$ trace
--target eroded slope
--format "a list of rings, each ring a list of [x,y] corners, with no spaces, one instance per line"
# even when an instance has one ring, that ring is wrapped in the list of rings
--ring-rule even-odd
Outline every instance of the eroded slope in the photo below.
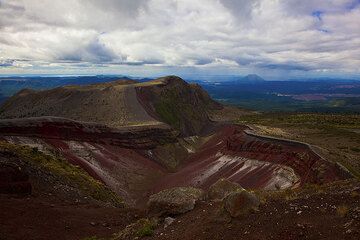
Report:
[[[226,178],[248,189],[259,189],[274,190],[299,187],[308,184],[321,184],[343,179],[351,178],[351,174],[338,165],[327,161],[312,151],[308,145],[300,143],[264,137],[251,134],[246,126],[228,125],[221,129],[200,149],[186,160],[186,164],[177,172],[169,175],[162,179],[155,188],[154,193],[162,189],[177,186],[186,186],[190,185],[203,188],[207,188],[221,178]]]

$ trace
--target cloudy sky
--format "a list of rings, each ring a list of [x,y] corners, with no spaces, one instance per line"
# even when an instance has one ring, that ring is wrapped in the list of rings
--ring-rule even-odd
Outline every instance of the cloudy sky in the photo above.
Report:
[[[351,76],[360,77],[360,0],[0,0],[0,74],[37,74],[41,73],[74,74],[128,74],[140,76],[148,76],[168,74],[191,75],[219,75],[256,73],[269,78],[284,78],[310,76]]]

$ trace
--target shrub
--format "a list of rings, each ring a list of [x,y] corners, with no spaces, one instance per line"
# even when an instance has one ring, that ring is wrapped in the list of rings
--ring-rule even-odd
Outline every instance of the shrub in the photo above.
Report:
[[[136,233],[136,236],[140,237],[151,236],[153,235],[155,227],[155,223],[154,225],[150,220],[146,219],[145,218],[141,226]]]
[[[152,236],[157,225],[157,221],[153,219],[142,218],[126,227],[121,231],[119,233],[115,234],[112,240],[133,239],[137,239],[148,236]]]

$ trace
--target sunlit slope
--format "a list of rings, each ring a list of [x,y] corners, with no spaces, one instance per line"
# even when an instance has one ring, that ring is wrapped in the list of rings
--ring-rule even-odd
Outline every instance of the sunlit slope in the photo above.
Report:
[[[158,121],[148,115],[137,99],[135,88],[134,81],[117,81],[115,82],[85,86],[67,86],[44,91],[22,90],[7,101],[0,109],[0,118],[5,119],[47,116],[63,117],[79,121],[101,123],[112,127],[116,127],[141,124],[144,125],[158,124]]]

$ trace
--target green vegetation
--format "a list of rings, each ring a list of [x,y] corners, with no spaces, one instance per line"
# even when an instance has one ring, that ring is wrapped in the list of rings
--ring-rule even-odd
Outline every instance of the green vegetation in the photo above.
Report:
[[[329,126],[333,127],[350,128],[356,128],[360,129],[360,114],[327,114],[305,113],[269,113],[267,114],[263,114],[245,115],[240,118],[238,122],[245,123],[259,124],[270,125],[280,124],[287,125],[306,125],[312,127],[318,127],[320,126],[324,127]]]
[[[96,236],[90,236],[92,237],[88,237],[81,239],[84,240],[107,240],[104,238],[99,238]]]
[[[146,237],[153,236],[154,232],[155,229],[157,225],[157,221],[153,219],[143,218],[127,226],[122,230],[120,232],[116,233],[111,237],[105,238],[99,238],[96,236],[87,237],[81,240],[114,240],[135,239],[140,239],[144,237]]]
[[[136,235],[138,237],[152,236],[155,228],[156,226],[156,224],[152,221],[148,219],[140,219],[138,222],[140,226],[141,227],[137,230]]]
[[[177,102],[171,94],[168,94],[168,96],[163,98],[155,105],[155,109],[157,113],[161,118],[164,121],[177,129],[180,129],[180,114],[176,106]]]
[[[112,240],[133,239],[137,239],[142,238],[148,236],[152,236],[157,225],[157,220],[145,218],[143,218],[129,225],[121,231],[119,233],[115,234],[113,238],[110,239]]]
[[[79,167],[70,164],[66,161],[58,157],[47,155],[41,152],[36,148],[32,148],[25,146],[16,145],[1,141],[0,142],[0,151],[5,151],[10,152],[14,154],[23,160],[30,164],[32,164],[50,173],[59,178],[64,182],[78,189],[83,193],[90,196],[95,199],[101,201],[105,202],[109,202],[117,206],[124,206],[124,202],[120,197],[110,190],[103,184],[93,178],[82,169]]]
[[[181,95],[181,90],[175,87],[167,90],[161,93],[160,98],[155,105],[155,110],[162,120],[178,130],[182,129],[186,123],[191,123],[191,126],[193,129],[200,130],[201,126],[202,119],[201,118],[201,114],[200,110],[201,106],[195,106],[190,103],[189,99],[184,99],[187,97]]]
[[[336,114],[314,113],[267,113],[263,114],[258,114],[239,116],[237,123],[253,125],[257,130],[261,134],[290,139],[309,143],[317,147],[317,152],[324,156],[328,160],[339,163],[349,170],[352,174],[360,178],[360,114]]]

